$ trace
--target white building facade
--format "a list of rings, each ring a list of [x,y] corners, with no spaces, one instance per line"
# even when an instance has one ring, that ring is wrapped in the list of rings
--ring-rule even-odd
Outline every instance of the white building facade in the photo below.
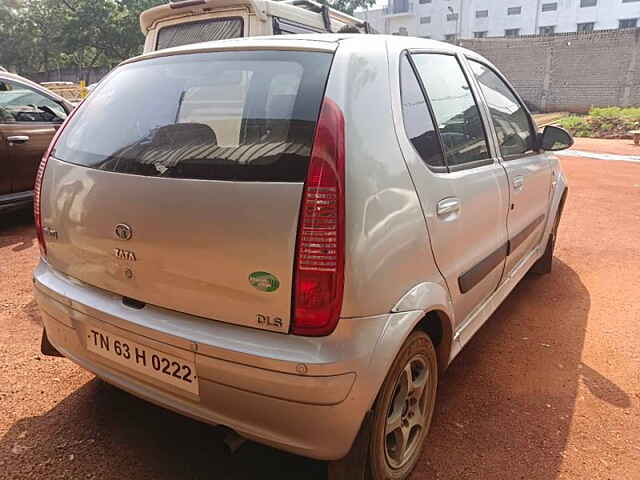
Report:
[[[589,31],[640,27],[640,0],[389,0],[388,7],[356,12],[356,16],[367,21],[381,33],[407,35],[451,41],[461,38],[502,37],[538,34],[547,35],[556,33]]]

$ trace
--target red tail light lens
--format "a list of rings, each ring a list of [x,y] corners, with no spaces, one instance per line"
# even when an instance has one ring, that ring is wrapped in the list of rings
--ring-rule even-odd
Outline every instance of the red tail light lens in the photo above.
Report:
[[[47,162],[50,154],[50,150],[49,148],[45,155],[40,162],[36,177],[34,189],[34,198],[33,202],[34,212],[34,216],[37,238],[40,250],[41,256],[45,257],[47,252],[46,247],[46,243],[44,237],[42,223],[40,203],[41,197],[42,182]]]
[[[34,198],[33,202],[35,223],[37,238],[40,250],[41,256],[45,257],[47,253],[46,243],[44,237],[41,212],[41,204],[42,184],[47,163],[50,156],[60,135],[70,120],[80,107],[82,101],[67,117],[55,134],[44,155],[42,158],[37,171],[34,188]]]
[[[297,240],[295,278],[294,317],[293,334],[315,336],[329,335],[336,328],[342,303],[344,280],[345,173],[344,118],[340,109],[332,100],[325,98],[320,113],[302,200]]]

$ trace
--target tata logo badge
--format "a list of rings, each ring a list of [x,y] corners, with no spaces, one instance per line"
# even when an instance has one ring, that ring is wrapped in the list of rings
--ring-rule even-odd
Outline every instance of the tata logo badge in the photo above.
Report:
[[[134,262],[136,261],[136,257],[134,252],[132,251],[125,250],[118,248],[114,248],[113,251],[113,255],[117,258],[128,261]]]
[[[115,233],[117,237],[121,240],[125,240],[123,241],[130,240],[132,237],[132,233],[133,233],[131,228],[128,224],[120,223],[122,224],[117,224],[115,227]]]
[[[279,280],[273,275],[267,272],[259,271],[249,274],[249,283],[255,288],[262,291],[267,292],[273,292],[279,288],[280,284]]]

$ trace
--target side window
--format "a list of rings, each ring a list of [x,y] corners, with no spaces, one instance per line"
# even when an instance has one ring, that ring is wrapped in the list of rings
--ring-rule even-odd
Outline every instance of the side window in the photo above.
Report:
[[[533,149],[533,138],[529,116],[509,87],[493,70],[478,62],[470,60],[471,67],[480,85],[483,94],[490,109],[491,116],[501,149],[502,156],[506,157],[523,154]]]
[[[19,83],[7,80],[0,80],[0,122],[5,123],[28,122],[45,122],[60,123],[66,118],[67,114],[61,105],[45,96]]]
[[[326,31],[319,29],[290,20],[277,17],[273,17],[273,34],[276,35],[302,34],[311,33],[323,33]]]
[[[412,56],[424,85],[436,119],[444,147],[446,159],[449,167],[453,167],[489,159],[491,158],[487,140],[479,110],[466,77],[456,57],[451,55],[441,54],[417,54]]]
[[[436,130],[424,96],[414,72],[406,56],[402,57],[401,64],[401,95],[403,119],[406,133],[414,147],[425,162],[432,167],[445,167],[444,159]]]

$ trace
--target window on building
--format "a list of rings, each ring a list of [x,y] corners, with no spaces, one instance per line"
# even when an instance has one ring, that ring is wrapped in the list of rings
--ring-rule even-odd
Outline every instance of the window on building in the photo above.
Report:
[[[553,35],[555,32],[555,26],[543,26],[539,28],[539,34],[542,35]]]
[[[458,19],[458,13],[450,13],[449,15],[448,13],[446,17],[447,21],[457,21]]]
[[[597,5],[597,0],[580,0],[580,6],[581,8],[588,7],[592,7]]]
[[[619,28],[622,29],[633,28],[637,28],[638,24],[638,19],[636,18],[632,18],[634,19],[623,19],[619,20]]]
[[[622,3],[626,3],[639,2],[640,0],[622,0]]]
[[[401,69],[401,96],[403,119],[406,134],[423,161],[430,167],[445,167],[443,152],[433,120],[424,96],[414,72],[406,56],[402,58]]]
[[[476,18],[487,18],[489,13],[488,10],[477,10],[475,13]]]
[[[520,34],[520,29],[518,28],[514,28],[510,29],[506,29],[505,32],[505,37],[518,37]]]
[[[529,115],[508,85],[492,70],[480,63],[471,60],[470,65],[479,84],[488,106],[498,139],[503,158],[520,156],[533,149],[534,143],[534,138]]]
[[[431,22],[431,17],[429,16],[425,17],[420,17],[420,24],[430,24]]]
[[[557,10],[558,4],[557,2],[552,2],[554,3],[546,3],[542,4],[542,12],[555,11]]]
[[[594,32],[595,22],[585,22],[583,23],[578,23],[577,26],[577,32],[580,33]]]
[[[456,34],[446,34],[444,39],[448,42],[452,42],[456,40]]]
[[[488,33],[487,31],[478,31],[474,32],[474,38],[486,38]]]
[[[480,112],[468,81],[456,57],[452,55],[436,54],[420,54],[412,56],[423,83],[434,114],[444,149],[446,161],[449,167],[472,164],[490,159],[488,144]]]
[[[509,7],[507,10],[507,15],[520,15],[522,12],[522,7],[520,6],[516,7]]]
[[[432,3],[432,0],[419,0],[419,3],[422,4],[428,4]]]

